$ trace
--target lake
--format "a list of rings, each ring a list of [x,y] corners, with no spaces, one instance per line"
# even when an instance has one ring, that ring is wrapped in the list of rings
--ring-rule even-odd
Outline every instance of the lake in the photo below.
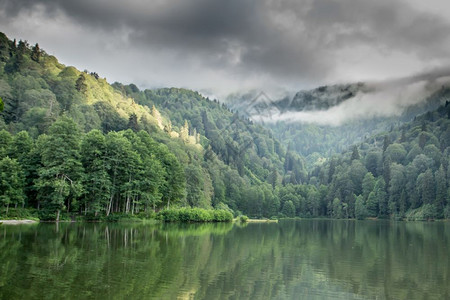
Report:
[[[380,221],[308,220],[285,220],[278,223],[254,223],[242,226],[234,224],[164,224],[155,225],[90,223],[72,223],[0,226],[0,299],[377,299],[450,299],[450,223],[444,222],[416,223]]]

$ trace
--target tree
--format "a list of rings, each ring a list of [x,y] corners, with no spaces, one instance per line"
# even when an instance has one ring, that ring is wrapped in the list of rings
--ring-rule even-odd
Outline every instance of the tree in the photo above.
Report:
[[[60,211],[66,209],[70,211],[70,205],[76,205],[76,200],[82,191],[82,186],[81,182],[83,171],[82,165],[80,159],[80,133],[75,123],[72,119],[65,117],[60,117],[49,129],[49,135],[44,141],[42,152],[42,163],[43,167],[39,170],[39,178],[36,185],[47,209],[52,212],[56,212],[56,221],[60,221]]]
[[[431,170],[432,169],[427,169],[425,172],[420,174],[417,178],[417,184],[416,182],[417,192],[420,197],[421,203],[422,204],[433,204],[435,201],[436,197],[435,192],[436,186],[433,174]]]
[[[358,160],[360,159],[360,155],[357,147],[356,144],[353,148],[353,152],[352,153],[351,158],[352,162],[354,160]]]
[[[349,172],[350,177],[353,183],[354,188],[353,192],[358,195],[362,193],[362,184],[364,177],[368,172],[364,165],[358,160],[353,160],[350,167]]]
[[[27,159],[29,154],[33,148],[33,141],[29,135],[27,131],[21,131],[13,136],[7,152],[8,152],[8,156],[12,158],[17,159],[19,163],[23,166],[27,163]]]
[[[445,173],[442,163],[439,168],[435,173],[436,189],[436,198],[434,202],[438,210],[438,212],[442,212],[447,201],[446,202],[447,196],[447,183],[445,175]]]
[[[391,143],[390,139],[388,135],[385,135],[383,143],[383,153],[384,153],[390,144]]]
[[[294,217],[295,215],[295,207],[292,201],[291,200],[287,200],[283,205],[282,211],[281,212],[288,217]]]
[[[390,184],[388,188],[389,195],[389,199],[388,206],[390,214],[397,214],[397,207],[400,202],[401,194],[405,189],[406,181],[404,168],[401,164],[393,163],[391,166],[391,179]]]
[[[17,207],[17,205],[23,205],[25,197],[24,192],[25,182],[25,178],[21,168],[17,160],[8,157],[4,157],[0,162],[0,201],[2,205],[6,207],[6,214],[8,213],[8,209],[11,204]]]
[[[388,207],[386,191],[386,186],[385,182],[383,178],[380,178],[377,182],[375,188],[375,196],[377,200],[378,204],[378,216],[379,216],[383,217],[388,215]]]
[[[401,133],[401,137],[399,141],[401,143],[407,142],[406,141],[406,132],[405,128],[403,128]]]
[[[0,157],[4,157],[7,155],[10,144],[12,141],[12,137],[10,133],[8,131],[4,130],[0,130]]]
[[[163,203],[170,207],[170,203],[176,203],[185,197],[185,193],[186,181],[183,167],[177,159],[174,154],[170,153],[165,145],[159,146],[157,157],[161,161],[162,165],[165,170],[165,178],[164,183],[161,189]]]
[[[162,129],[164,129],[164,127],[162,123],[162,117],[160,113],[153,104],[151,111],[151,114],[155,119],[159,128]],[[170,120],[168,125],[165,126],[168,126],[167,131],[170,133],[172,129],[171,127],[172,127]]]
[[[332,182],[333,176],[335,172],[336,167],[336,163],[334,159],[331,159],[330,162],[328,173],[328,178],[327,183],[330,184]]]
[[[106,210],[106,206],[110,195],[111,183],[110,177],[107,171],[106,156],[106,140],[103,134],[98,130],[91,130],[83,139],[81,145],[81,158],[85,173],[83,180],[83,185],[85,189],[84,198],[84,213],[91,212],[96,216],[103,210]]]
[[[0,96],[0,111],[1,113],[4,109],[4,104],[2,99]]]
[[[121,133],[111,131],[106,136],[106,163],[111,182],[111,187],[109,197],[109,201],[106,210],[106,215],[108,216],[114,212],[118,212],[122,209],[126,212],[128,208],[128,204],[131,204],[131,199],[133,192],[133,182],[136,177],[139,176],[138,170],[138,166],[140,162],[140,158],[136,152],[134,151],[131,142]],[[129,132],[134,134],[132,131]]]
[[[375,179],[371,172],[367,172],[362,182],[362,194],[365,201],[367,200],[370,193],[374,190],[375,184]]]
[[[36,43],[35,46],[32,47],[31,59],[36,62],[39,62],[41,57],[41,53],[38,43]]]
[[[385,155],[390,157],[391,161],[397,163],[402,164],[407,154],[406,150],[405,150],[403,145],[395,143],[390,145],[389,145],[386,150]]]
[[[85,82],[86,82],[86,79],[83,73],[81,73],[76,81],[75,86],[76,90],[81,93],[84,94],[87,92],[87,86]]]
[[[202,168],[193,164],[189,164],[185,169],[186,179],[187,185],[186,183],[187,200],[189,205],[197,207],[208,208],[210,207],[210,199],[206,199],[205,195],[204,195],[203,191],[205,180]]]
[[[139,130],[139,126],[137,116],[135,113],[132,113],[129,118],[128,125],[127,127],[135,132],[138,132]]]
[[[368,212],[364,203],[364,200],[362,195],[361,195],[356,198],[355,207],[355,217],[360,220],[365,218],[368,216]]]
[[[376,217],[378,214],[379,208],[377,196],[375,191],[372,191],[369,195],[366,203],[366,207],[368,212],[368,215],[371,217]]]
[[[418,140],[418,144],[421,149],[423,149],[425,146],[428,139],[428,137],[426,133],[425,132],[421,132],[419,135]]]
[[[338,219],[343,218],[343,207],[341,201],[337,198],[335,198],[332,203],[332,217]]]
[[[274,190],[275,188],[279,183],[280,176],[278,172],[274,167],[273,169],[268,178],[267,177],[267,182],[271,185]]]
[[[187,120],[185,120],[184,124],[185,125],[180,128],[180,137],[183,142],[188,142],[189,136],[189,126]]]
[[[365,160],[365,165],[368,171],[372,173],[374,176],[378,176],[379,174],[378,172],[380,163],[381,161],[382,155],[380,151],[371,151],[366,155]]]

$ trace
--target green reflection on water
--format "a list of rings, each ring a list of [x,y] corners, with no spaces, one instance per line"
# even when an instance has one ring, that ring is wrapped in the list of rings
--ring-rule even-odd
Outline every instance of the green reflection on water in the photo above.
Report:
[[[3,226],[0,230],[0,299],[7,299],[181,299],[389,299],[450,299],[450,224],[444,222],[428,223],[398,223],[375,221],[292,220],[266,224],[251,224],[241,227],[230,224],[167,224],[153,225],[85,223],[41,224],[34,226]]]

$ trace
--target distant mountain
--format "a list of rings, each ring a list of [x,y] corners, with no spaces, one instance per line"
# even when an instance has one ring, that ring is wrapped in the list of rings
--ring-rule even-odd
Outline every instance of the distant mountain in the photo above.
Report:
[[[378,133],[389,130],[394,126],[411,120],[416,116],[436,109],[450,99],[450,89],[447,85],[443,85],[428,97],[404,108],[400,115],[385,117],[387,116],[370,117],[348,121],[339,126],[323,125],[312,123],[305,123],[301,121],[277,122],[277,118],[284,114],[300,112],[313,113],[322,112],[364,95],[368,95],[376,91],[376,86],[365,83],[352,83],[354,84],[324,86],[310,90],[299,91],[293,96],[280,99],[272,99],[264,93],[262,97],[255,91],[239,95],[229,95],[227,104],[233,109],[255,121],[262,124],[273,131],[275,137],[290,149],[305,157],[307,166],[311,167],[334,154],[344,151],[351,145],[362,142],[365,138]],[[258,110],[250,108],[255,106]],[[352,110],[351,106],[347,109]]]
[[[368,88],[364,83],[357,83],[355,84],[324,86],[323,86],[310,90],[304,90],[297,92],[292,99],[286,98],[280,100],[274,103],[281,112],[298,111],[309,111],[326,110],[356,96],[360,92],[366,92]]]

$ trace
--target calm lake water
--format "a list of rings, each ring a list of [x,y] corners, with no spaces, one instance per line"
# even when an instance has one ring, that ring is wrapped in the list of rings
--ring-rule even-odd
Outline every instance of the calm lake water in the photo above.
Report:
[[[238,225],[229,224],[149,225],[117,224],[47,224],[0,227],[0,299],[376,299],[450,299],[450,222],[418,223],[371,221],[291,220],[278,223]]]

